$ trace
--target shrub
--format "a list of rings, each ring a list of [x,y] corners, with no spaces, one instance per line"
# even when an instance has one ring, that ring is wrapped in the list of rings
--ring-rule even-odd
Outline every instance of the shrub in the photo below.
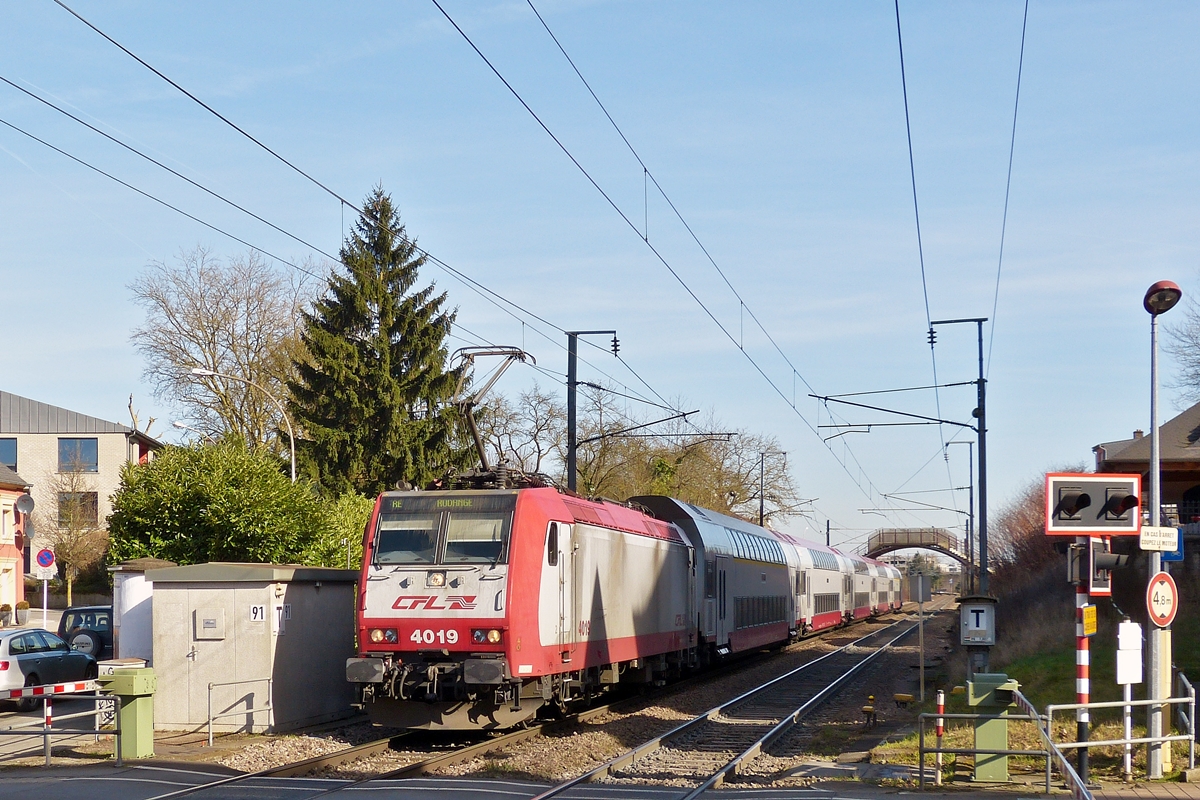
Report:
[[[166,446],[148,464],[128,464],[123,468],[120,485],[113,498],[113,513],[108,520],[110,535],[109,563],[144,557],[158,557],[183,565],[214,561],[234,561],[272,563],[303,563],[313,545],[327,534],[330,514],[307,482],[291,483],[279,458],[261,450],[252,450],[239,440],[227,439],[215,445],[190,447]]]
[[[16,610],[28,610],[30,607],[29,601],[23,600],[16,603]]]

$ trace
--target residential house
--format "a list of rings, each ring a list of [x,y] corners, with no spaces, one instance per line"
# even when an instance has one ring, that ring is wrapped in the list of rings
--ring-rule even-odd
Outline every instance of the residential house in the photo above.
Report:
[[[24,599],[24,562],[22,557],[26,518],[15,508],[17,500],[27,492],[29,485],[15,472],[6,466],[0,465],[0,605],[6,604],[15,607],[16,603]]]
[[[1200,404],[1196,404],[1161,425],[1159,450],[1161,474],[1161,499],[1164,516],[1170,524],[1186,524],[1200,522]],[[1150,437],[1137,430],[1130,439],[1102,443],[1094,447],[1097,472],[1139,474],[1143,476],[1143,508],[1147,507],[1149,486]]]
[[[102,527],[112,510],[111,497],[118,486],[122,466],[130,462],[144,463],[161,444],[146,434],[129,427],[6,392],[0,391],[0,464],[21,475],[31,486],[30,492],[35,502],[31,535],[23,537],[23,571],[29,572],[29,551],[45,541],[42,527],[63,525],[67,516],[88,525]]]

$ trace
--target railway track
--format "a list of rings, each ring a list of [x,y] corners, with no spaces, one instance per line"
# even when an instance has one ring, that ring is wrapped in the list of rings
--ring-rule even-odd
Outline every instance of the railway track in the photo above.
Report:
[[[763,739],[776,740],[804,713],[828,697],[862,667],[896,641],[916,629],[915,623],[906,618],[820,657],[707,712],[573,780],[551,789],[534,799],[548,798],[581,783],[602,780],[629,783],[665,775],[700,780],[705,788],[721,785],[725,776],[759,749]],[[336,786],[307,798],[322,797],[376,781],[401,779],[433,773],[542,735],[650,701],[654,698],[640,695],[582,711],[561,720],[553,720],[463,746],[391,770]],[[415,732],[406,732],[300,761],[225,778],[159,795],[148,800],[172,800],[223,786],[248,782],[258,778],[281,778],[302,776],[319,769],[339,766],[392,749],[397,744],[413,738]],[[674,692],[701,681],[709,681],[754,663],[752,657],[669,685],[667,692]],[[727,756],[735,751],[739,756],[731,762]],[[883,637],[884,644],[872,644]],[[677,764],[670,760],[677,753]]]
[[[838,691],[853,676],[905,636],[916,630],[916,624],[904,619],[804,665],[705,712],[574,779],[540,793],[532,800],[547,800],[586,782],[631,783],[682,779],[697,783],[682,800],[692,800],[711,788],[719,787],[729,775],[734,774],[790,729],[801,717]]]

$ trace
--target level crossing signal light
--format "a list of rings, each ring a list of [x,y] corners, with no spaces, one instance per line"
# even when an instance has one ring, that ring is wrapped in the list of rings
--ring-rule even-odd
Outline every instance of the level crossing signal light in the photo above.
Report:
[[[1141,522],[1140,505],[1141,475],[1109,474],[1049,473],[1046,479],[1046,535],[1069,536],[1095,536],[1136,535],[1140,532]]]
[[[1094,596],[1112,596],[1111,571],[1123,566],[1129,561],[1129,556],[1112,553],[1110,540],[1106,538],[1092,538],[1089,549],[1089,575],[1088,594]]]

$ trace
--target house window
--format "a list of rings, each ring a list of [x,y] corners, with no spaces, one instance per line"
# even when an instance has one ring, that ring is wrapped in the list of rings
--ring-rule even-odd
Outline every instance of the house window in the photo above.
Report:
[[[14,438],[0,438],[0,463],[6,466],[17,473],[17,440]]]
[[[98,472],[98,440],[94,438],[58,438],[58,444],[59,472]]]
[[[58,524],[60,528],[79,528],[87,526],[94,526],[98,524],[98,492],[59,492],[58,497]]]

